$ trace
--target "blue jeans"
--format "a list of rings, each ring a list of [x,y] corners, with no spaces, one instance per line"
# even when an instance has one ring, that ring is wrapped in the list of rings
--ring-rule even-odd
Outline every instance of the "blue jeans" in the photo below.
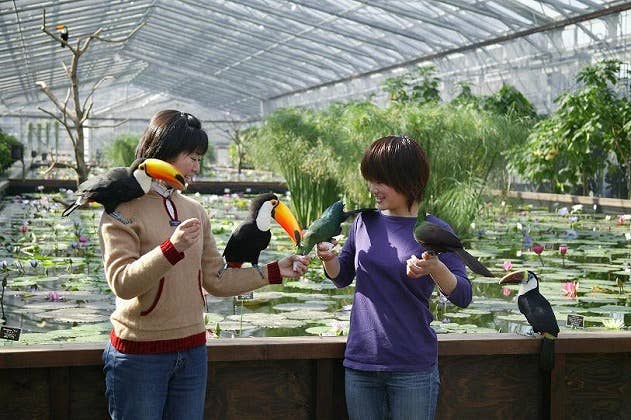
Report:
[[[364,371],[345,368],[345,383],[346,403],[350,420],[372,420],[391,419],[395,420],[412,419],[434,419],[440,384],[438,364],[428,372],[398,372]]]
[[[110,415],[114,420],[169,419],[203,419],[207,377],[207,352],[205,344],[182,352],[151,354],[127,354],[119,352],[108,341],[103,354],[104,370],[106,381],[106,394]]]

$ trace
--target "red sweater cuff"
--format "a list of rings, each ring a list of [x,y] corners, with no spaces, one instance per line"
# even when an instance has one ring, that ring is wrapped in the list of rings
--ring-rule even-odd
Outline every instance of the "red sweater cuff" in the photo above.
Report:
[[[280,273],[280,269],[277,261],[275,261],[268,264],[267,263],[268,280],[270,284],[281,284],[282,282],[282,277]]]
[[[174,265],[181,260],[185,256],[183,252],[178,252],[177,250],[169,239],[165,240],[160,246],[160,247],[164,255],[171,264]]]

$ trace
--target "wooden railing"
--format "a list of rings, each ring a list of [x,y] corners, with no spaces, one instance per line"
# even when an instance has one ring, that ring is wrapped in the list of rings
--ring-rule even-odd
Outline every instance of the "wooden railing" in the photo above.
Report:
[[[614,198],[582,196],[563,194],[558,194],[522,191],[510,191],[490,190],[489,194],[495,196],[504,196],[508,198],[517,199],[529,204],[548,205],[558,203],[560,207],[580,204],[584,206],[583,212],[588,214],[592,212],[595,204],[598,212],[613,213],[626,213],[631,212],[631,200]]]
[[[345,337],[292,337],[288,338],[249,338],[212,340],[207,344],[209,365],[206,410],[206,419],[345,419],[343,352]],[[437,418],[454,419],[536,419],[542,417],[541,373],[538,368],[539,339],[511,334],[449,334],[439,336],[439,364],[442,378]],[[61,344],[41,346],[7,346],[0,348],[0,419],[107,419],[101,356],[103,344]],[[631,332],[611,333],[562,333],[556,342],[556,364],[552,376],[552,417],[556,419],[631,418]]]

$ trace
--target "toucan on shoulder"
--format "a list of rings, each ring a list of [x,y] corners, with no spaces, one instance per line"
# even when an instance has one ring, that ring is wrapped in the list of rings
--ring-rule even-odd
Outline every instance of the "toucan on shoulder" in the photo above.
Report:
[[[186,184],[183,176],[174,166],[167,162],[152,158],[146,159],[142,158],[136,160],[129,168],[123,167],[116,167],[100,175],[92,177],[79,185],[76,193],[78,197],[75,202],[66,208],[62,214],[64,218],[81,206],[91,202],[96,202],[104,206],[105,210],[108,214],[113,212],[119,204],[129,201],[142,196],[150,190],[152,179],[156,179],[164,181],[171,186],[178,189],[184,189]]]

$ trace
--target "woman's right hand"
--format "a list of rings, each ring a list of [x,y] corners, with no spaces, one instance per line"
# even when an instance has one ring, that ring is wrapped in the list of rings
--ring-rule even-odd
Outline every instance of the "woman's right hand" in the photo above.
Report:
[[[199,219],[195,218],[192,218],[185,220],[178,225],[169,239],[178,252],[183,252],[197,241],[201,232],[201,223]]]
[[[333,250],[337,242],[333,239],[332,242],[321,242],[316,245],[316,255],[321,261],[326,262],[331,260],[337,256],[337,255]]]

